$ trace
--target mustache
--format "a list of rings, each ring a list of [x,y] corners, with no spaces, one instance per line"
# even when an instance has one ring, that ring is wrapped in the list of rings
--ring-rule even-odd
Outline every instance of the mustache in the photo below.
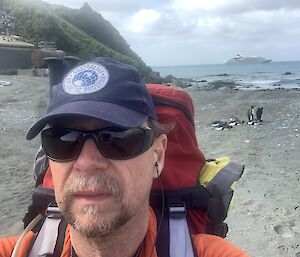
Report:
[[[100,174],[96,174],[87,176],[78,176],[69,178],[66,182],[64,186],[64,197],[67,198],[71,197],[74,193],[87,190],[95,192],[100,192],[102,191],[110,194],[114,196],[119,195],[120,195],[121,189],[120,184],[119,184],[117,179],[104,173],[98,173]]]

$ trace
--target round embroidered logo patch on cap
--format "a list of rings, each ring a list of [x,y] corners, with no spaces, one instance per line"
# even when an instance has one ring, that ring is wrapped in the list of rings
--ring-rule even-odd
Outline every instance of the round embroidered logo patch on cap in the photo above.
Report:
[[[77,67],[70,71],[66,76],[63,81],[63,89],[67,94],[76,95],[93,93],[105,87],[107,83],[109,78],[109,74],[106,68],[100,64],[92,62],[90,62],[83,65]]]

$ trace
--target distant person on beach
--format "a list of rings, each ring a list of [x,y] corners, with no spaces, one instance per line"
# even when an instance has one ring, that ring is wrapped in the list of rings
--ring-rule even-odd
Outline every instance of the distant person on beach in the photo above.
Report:
[[[149,204],[149,197],[153,179],[160,176],[164,166],[167,137],[162,125],[158,123],[152,99],[137,70],[131,66],[121,63],[109,58],[97,58],[88,63],[76,67],[67,74],[62,82],[52,87],[52,97],[49,103],[47,113],[32,126],[25,137],[30,140],[40,134],[43,148],[49,160],[56,201],[60,211],[68,225],[61,235],[64,237],[61,256],[94,257],[156,257],[157,224],[155,215]],[[227,257],[235,256],[237,257],[248,256],[242,251],[220,237],[204,234],[199,234],[192,237],[196,255],[208,257],[218,256]],[[0,239],[0,257],[10,257],[15,247],[19,249],[19,254],[14,256],[47,256],[47,249],[40,249],[41,242],[33,231],[29,231],[19,242],[17,237]],[[46,240],[58,230],[53,229],[57,213],[53,212],[51,223],[44,231]],[[58,247],[50,241],[48,247]]]

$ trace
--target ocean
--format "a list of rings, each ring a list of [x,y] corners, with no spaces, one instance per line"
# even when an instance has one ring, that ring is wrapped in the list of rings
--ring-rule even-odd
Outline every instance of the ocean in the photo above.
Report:
[[[239,89],[249,90],[295,89],[300,89],[300,61],[291,61],[289,62],[275,62],[260,64],[221,64],[199,65],[175,66],[158,66],[152,67],[153,70],[159,72],[162,77],[169,75],[172,75],[178,78],[191,79],[195,81],[191,84],[195,84],[200,87],[208,87],[220,82],[225,82],[224,85],[229,85]]]

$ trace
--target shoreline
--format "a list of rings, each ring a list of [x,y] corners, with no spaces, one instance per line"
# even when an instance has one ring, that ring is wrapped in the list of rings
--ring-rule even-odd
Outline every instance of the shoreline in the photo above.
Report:
[[[227,89],[238,90],[248,90],[252,91],[256,90],[258,91],[262,90],[262,91],[285,90],[300,90],[300,82],[289,83],[287,84],[282,84],[278,81],[260,82],[250,82],[244,83],[238,82],[233,79],[229,79],[225,78],[223,80],[219,78],[214,80],[198,80],[182,78],[175,78],[172,83],[167,83],[168,85],[183,88],[183,89],[192,88],[195,90],[223,90]]]
[[[153,67],[156,72],[166,78],[177,78],[176,80],[167,82],[175,82],[172,84],[181,87],[186,87],[190,85],[202,87],[219,88],[221,83],[222,85],[228,88],[246,88],[251,90],[264,89],[288,89],[295,88],[300,89],[300,76],[299,69],[300,61],[287,61],[283,62],[272,62],[268,64],[258,64],[232,65],[220,64],[175,66]]]
[[[227,239],[246,251],[251,256],[273,257],[288,256],[294,257],[300,255],[300,206],[299,193],[300,161],[299,157],[300,147],[300,90],[245,90],[223,89],[207,90],[190,87],[185,89],[193,97],[195,108],[195,121],[199,146],[207,158],[215,158],[228,155],[232,161],[244,164],[246,168],[243,176],[236,186],[235,195],[235,201],[226,221],[229,225],[229,233]],[[16,234],[31,198],[31,191],[34,186],[32,167],[34,157],[39,145],[39,139],[26,141],[24,135],[31,124],[44,112],[48,99],[48,78],[25,76],[1,76],[0,80],[13,82],[11,86],[0,87],[0,114],[1,118],[0,129],[0,134],[3,150],[0,154],[0,204],[5,207],[0,218],[0,236]],[[216,131],[208,124],[216,120],[228,120],[232,115],[246,121],[247,117],[247,109],[252,105],[257,106],[262,105],[264,109],[262,125],[246,125],[236,126],[228,130]]]

